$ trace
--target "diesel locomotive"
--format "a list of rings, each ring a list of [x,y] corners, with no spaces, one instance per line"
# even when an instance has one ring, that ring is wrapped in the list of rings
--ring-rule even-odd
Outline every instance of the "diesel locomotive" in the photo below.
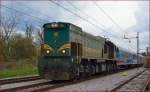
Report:
[[[85,32],[79,27],[75,25],[70,23],[58,22],[53,22],[51,23],[47,23],[43,25],[43,32],[44,42],[41,46],[41,55],[38,63],[38,67],[39,75],[44,78],[52,80],[69,80],[77,78],[79,78],[82,76],[89,76],[98,73],[106,72],[115,71],[119,68],[126,67],[134,66],[138,66],[143,64],[143,58],[144,57],[140,56],[140,62],[136,62],[136,54],[131,53],[123,50],[118,47],[113,43],[100,36],[94,36],[86,32]]]

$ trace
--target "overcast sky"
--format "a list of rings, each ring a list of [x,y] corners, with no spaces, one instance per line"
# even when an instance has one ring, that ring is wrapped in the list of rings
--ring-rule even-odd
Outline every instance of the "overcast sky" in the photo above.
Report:
[[[130,44],[129,40],[123,39],[124,34],[128,37],[136,37],[136,33],[140,31],[140,49],[144,49],[148,46],[149,42],[149,2],[147,1],[94,1],[96,2],[90,1],[55,1],[55,4],[50,1],[2,1],[2,6],[1,11],[3,16],[7,15],[12,16],[10,15],[14,13],[12,12],[17,12],[17,16],[22,18],[21,19],[20,24],[19,23],[18,29],[20,32],[22,28],[23,30],[24,23],[27,21],[32,24],[36,27],[43,24],[44,23],[56,21],[59,22],[59,21],[64,22],[69,22],[74,24],[80,27],[85,31],[94,35],[104,36],[109,39],[120,47],[124,48],[131,51],[136,51],[136,39],[132,39]]]

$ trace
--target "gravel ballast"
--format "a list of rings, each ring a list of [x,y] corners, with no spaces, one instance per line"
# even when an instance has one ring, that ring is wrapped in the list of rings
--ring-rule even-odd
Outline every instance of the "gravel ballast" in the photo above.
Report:
[[[90,80],[89,80],[79,83],[67,86],[62,87],[47,91],[48,92],[72,92],[70,91],[75,92],[97,92],[109,90],[114,86],[119,84],[123,81],[127,80],[130,77],[134,75],[139,72],[143,71],[145,69],[143,68],[135,68],[137,69],[128,70],[124,72],[118,73],[113,74],[98,78]]]

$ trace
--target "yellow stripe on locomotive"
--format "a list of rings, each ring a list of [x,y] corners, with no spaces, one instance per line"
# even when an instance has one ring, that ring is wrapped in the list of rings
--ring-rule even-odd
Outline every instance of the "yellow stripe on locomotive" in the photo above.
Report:
[[[57,50],[60,51],[61,51],[65,49],[70,49],[71,47],[70,43],[67,43],[63,45]]]

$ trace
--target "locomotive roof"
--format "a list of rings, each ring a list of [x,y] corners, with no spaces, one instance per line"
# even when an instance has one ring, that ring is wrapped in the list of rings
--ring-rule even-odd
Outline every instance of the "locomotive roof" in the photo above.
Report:
[[[54,23],[55,25],[55,23],[60,24],[64,24],[69,25],[75,27],[79,29],[78,31],[82,32],[82,34],[90,37],[96,40],[104,40],[106,39],[100,36],[95,36],[89,33],[82,30],[82,28],[71,23],[65,22],[49,22],[51,23],[46,23],[42,26],[45,27],[45,25],[52,24]]]
[[[51,23],[46,23],[42,26],[45,27],[45,25],[49,24],[53,24],[57,23],[58,24],[62,24],[71,25],[76,27],[80,29],[81,31],[82,29],[82,28],[71,23],[65,22],[49,22]]]
[[[82,30],[82,34],[90,37],[96,40],[104,40],[106,39],[100,36],[95,36],[87,32],[83,31]]]

